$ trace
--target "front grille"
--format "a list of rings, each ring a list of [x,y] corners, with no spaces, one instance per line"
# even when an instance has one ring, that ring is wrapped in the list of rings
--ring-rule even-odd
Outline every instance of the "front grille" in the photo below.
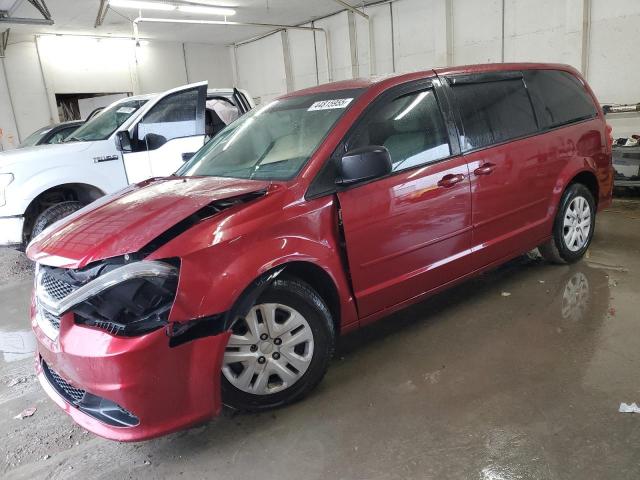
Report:
[[[58,374],[53,370],[49,368],[46,362],[42,361],[42,366],[46,376],[53,388],[64,398],[72,404],[76,404],[82,401],[86,393],[86,391],[72,386]]]
[[[77,288],[70,284],[54,277],[54,276],[47,272],[42,275],[41,284],[48,296],[56,300],[61,300],[65,298]]]
[[[42,308],[40,308],[40,313],[45,321],[49,322],[54,329],[58,331],[59,331],[60,325],[60,317],[57,316],[46,310]]]
[[[59,395],[72,405],[84,413],[108,425],[116,427],[133,427],[139,425],[140,421],[135,415],[119,405],[107,399],[97,396],[79,388],[74,387],[65,380],[56,372],[48,366],[46,362],[40,357],[42,368],[45,376],[48,382]]]

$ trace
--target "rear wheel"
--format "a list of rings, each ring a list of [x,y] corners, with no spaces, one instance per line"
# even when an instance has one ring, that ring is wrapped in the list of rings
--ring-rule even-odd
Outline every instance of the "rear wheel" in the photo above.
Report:
[[[31,239],[32,239],[54,223],[82,208],[84,206],[81,202],[75,201],[68,201],[66,202],[62,202],[49,207],[39,214],[34,224],[31,234]]]
[[[318,384],[326,372],[334,350],[335,332],[330,312],[319,295],[305,283],[291,279],[282,279],[274,282],[261,296],[246,316],[235,321],[224,356],[222,371],[222,391],[224,403],[236,409],[257,410],[280,406],[302,398]]]
[[[563,194],[554,224],[552,238],[546,243],[538,248],[545,259],[553,263],[572,263],[582,258],[589,246],[593,237],[595,225],[595,214],[596,210],[595,201],[589,189],[583,185],[575,183],[569,186]]]

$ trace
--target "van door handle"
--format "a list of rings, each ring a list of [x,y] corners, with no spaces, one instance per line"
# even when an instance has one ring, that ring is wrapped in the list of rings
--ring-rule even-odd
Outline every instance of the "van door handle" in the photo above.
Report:
[[[483,164],[479,167],[475,169],[473,173],[478,176],[481,175],[487,175],[491,174],[494,170],[495,168],[495,164],[488,162]]]
[[[446,188],[452,187],[456,184],[464,180],[465,176],[462,174],[447,174],[438,181],[438,186]]]

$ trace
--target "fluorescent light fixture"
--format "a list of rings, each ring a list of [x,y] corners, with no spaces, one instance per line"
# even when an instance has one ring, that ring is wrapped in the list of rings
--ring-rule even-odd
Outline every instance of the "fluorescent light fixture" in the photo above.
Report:
[[[210,7],[206,6],[186,5],[181,5],[177,7],[179,11],[185,13],[189,13],[209,15],[230,16],[235,15],[236,11],[233,9],[228,8]]]
[[[407,108],[394,118],[395,121],[400,120],[404,117],[410,112],[427,96],[429,92],[425,91],[420,93]]]
[[[176,9],[176,6],[171,4],[154,2],[147,1],[131,0],[109,0],[109,5],[113,7],[129,8],[143,10],[151,10],[172,11]]]

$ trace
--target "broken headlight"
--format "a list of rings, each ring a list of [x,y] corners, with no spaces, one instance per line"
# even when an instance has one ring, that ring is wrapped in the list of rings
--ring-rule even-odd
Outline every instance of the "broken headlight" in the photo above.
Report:
[[[153,275],[149,274],[140,275],[140,264],[145,262],[139,262],[126,265],[97,278],[90,283],[97,293],[76,304],[70,309],[75,315],[76,323],[105,330],[110,334],[129,337],[143,334],[157,329],[167,324],[169,313],[175,298],[178,280],[178,268],[167,263],[165,268],[156,269]],[[122,281],[114,284],[114,275],[116,271],[120,272]],[[139,275],[130,275],[136,271]],[[130,266],[130,272],[126,271]]]

